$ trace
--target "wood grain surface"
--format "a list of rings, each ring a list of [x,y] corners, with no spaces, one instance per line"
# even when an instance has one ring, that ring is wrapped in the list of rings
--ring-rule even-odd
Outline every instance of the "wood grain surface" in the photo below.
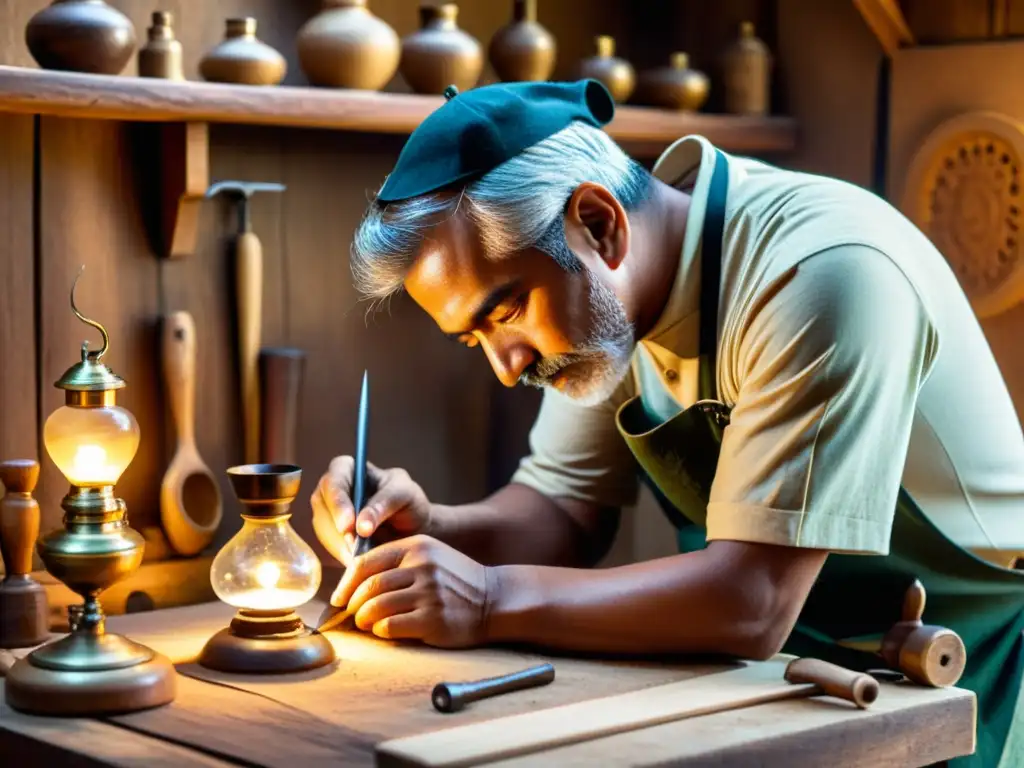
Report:
[[[4,758],[12,768],[16,766],[57,765],[78,768],[108,766],[123,768],[226,768],[237,764],[206,755],[201,752],[154,737],[127,733],[124,728],[97,720],[83,719],[66,720],[31,716],[13,710],[0,699],[0,721],[3,725]]]
[[[550,657],[519,650],[484,648],[454,652],[413,643],[385,641],[359,631],[328,631],[339,660],[331,667],[288,675],[236,675],[207,670],[194,662],[207,638],[229,622],[234,610],[218,602],[152,613],[116,617],[111,625],[170,657],[184,675],[256,694],[352,732],[369,745],[381,739],[430,731],[457,722],[433,709],[429,696],[435,683],[443,681],[473,680],[516,671],[544,662]],[[458,723],[476,722],[503,715],[555,706],[690,678],[730,668],[727,663],[696,665],[692,662],[609,660],[556,656],[556,681],[550,685],[477,702],[459,714]],[[325,605],[317,599],[298,611],[308,623],[314,623]]]
[[[70,754],[76,745],[67,735],[81,732],[95,765],[139,765],[134,756],[152,752],[155,761],[178,759],[173,749],[194,750],[196,765],[237,764],[267,768],[385,765],[386,740],[432,733],[469,723],[468,731],[506,726],[513,737],[515,720],[563,703],[585,708],[601,705],[593,700],[618,691],[639,699],[674,679],[696,691],[708,690],[717,673],[730,674],[730,664],[630,663],[623,661],[553,657],[557,677],[551,685],[479,702],[456,715],[438,714],[429,703],[430,686],[439,680],[469,678],[519,667],[535,660],[534,655],[494,648],[465,651],[444,651],[377,640],[362,633],[329,633],[340,657],[337,664],[315,676],[299,675],[257,679],[198,671],[192,662],[208,636],[228,622],[233,610],[221,603],[110,618],[109,627],[171,656],[181,671],[176,701],[163,708],[114,717],[97,724],[116,728],[108,734],[77,721],[64,721],[59,733],[39,730],[51,722],[28,718],[35,731],[27,734],[21,719],[11,728],[0,710],[0,750],[18,743],[29,758],[51,755],[53,745]],[[940,690],[885,684],[875,704],[868,711],[828,698],[772,703],[642,729],[494,763],[502,766],[619,764],[748,766],[753,756],[764,766],[808,766],[826,763],[833,768],[924,765],[969,752],[973,744],[974,694],[955,688]],[[317,615],[323,603],[315,601],[301,611],[308,622]],[[772,662],[753,666],[767,675]],[[182,764],[193,755],[181,751]]]
[[[33,170],[35,143],[33,117],[0,114],[0,358],[3,362],[3,372],[0,376],[0,459],[37,459],[39,455],[36,427],[37,386],[36,381],[35,282],[35,245],[33,227]],[[4,489],[0,483],[0,496]]]
[[[193,121],[339,129],[390,134],[408,134],[444,101],[439,97],[408,94],[282,86],[272,88],[44,71],[0,66],[0,110],[6,112],[142,122]],[[627,105],[619,107],[606,131],[631,152],[644,157],[657,157],[675,138],[692,133],[701,134],[730,152],[775,153],[791,150],[797,142],[796,122],[785,116],[737,116],[706,113],[690,113]]]

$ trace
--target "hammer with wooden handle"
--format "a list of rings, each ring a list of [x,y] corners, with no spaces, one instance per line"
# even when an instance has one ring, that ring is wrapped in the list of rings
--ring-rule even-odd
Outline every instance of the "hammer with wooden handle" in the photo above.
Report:
[[[273,183],[225,180],[214,183],[205,193],[208,199],[224,192],[238,203],[238,230],[235,243],[235,262],[239,360],[244,439],[244,463],[259,463],[260,443],[259,395],[258,386],[258,362],[261,337],[261,322],[263,275],[262,245],[252,229],[249,202],[253,194],[260,192],[283,192],[286,188],[283,184]]]

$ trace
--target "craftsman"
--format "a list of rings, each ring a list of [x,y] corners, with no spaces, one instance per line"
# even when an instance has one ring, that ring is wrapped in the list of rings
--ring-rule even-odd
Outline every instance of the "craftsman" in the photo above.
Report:
[[[971,765],[996,766],[1024,728],[1011,729],[1024,661],[1024,572],[976,553],[1024,549],[1024,437],[999,369],[958,281],[929,240],[885,201],[854,185],[724,153],[701,136],[685,136],[668,148],[648,173],[601,130],[613,118],[613,102],[601,84],[583,82],[498,84],[455,93],[413,133],[355,235],[351,261],[358,288],[377,301],[403,288],[449,338],[483,350],[501,383],[545,388],[527,455],[507,486],[478,503],[452,507],[433,502],[404,469],[368,468],[376,491],[363,510],[351,509],[352,458],[335,458],[312,497],[316,536],[348,568],[331,601],[354,610],[356,626],[386,638],[410,638],[446,648],[515,641],[579,652],[716,652],[760,660],[782,650],[864,669],[880,666],[869,645],[897,621],[906,587],[919,578],[927,589],[926,622],[950,627],[965,639],[969,663],[959,684],[979,694],[978,750]],[[621,508],[635,504],[640,480],[649,483],[678,532],[679,555],[613,568],[593,568],[613,542]],[[352,561],[354,530],[374,538],[375,548]]]

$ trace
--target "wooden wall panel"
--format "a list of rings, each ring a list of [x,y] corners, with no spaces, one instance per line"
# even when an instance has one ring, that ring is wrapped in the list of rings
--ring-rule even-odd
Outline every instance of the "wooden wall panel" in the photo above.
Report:
[[[135,143],[127,125],[111,122],[42,118],[40,127],[39,234],[40,369],[39,394],[43,421],[63,403],[63,392],[53,386],[66,369],[80,360],[82,340],[89,340],[91,350],[100,347],[100,334],[79,321],[70,309],[70,288],[82,265],[86,266],[75,297],[81,313],[103,324],[110,335],[110,348],[103,361],[128,382],[117,400],[137,418],[143,437],[136,457],[117,487],[118,495],[126,500],[132,526],[140,531],[159,524],[158,495],[162,456],[162,413],[158,390],[156,328],[158,278],[156,261],[150,256],[139,210],[139,188],[146,180],[134,178],[135,155],[148,149]],[[61,525],[60,501],[68,485],[44,451],[38,497],[42,508],[44,532]]]
[[[780,109],[796,118],[800,133],[797,149],[775,162],[800,170],[831,175],[865,186],[871,184],[874,150],[878,70],[882,55],[876,40],[850,0],[822,0],[810,4],[803,0],[777,0],[778,41],[774,49],[777,71],[776,79]]]
[[[196,254],[172,261],[151,257],[159,266],[161,280],[160,309],[162,315],[181,310],[188,311],[195,321],[197,338],[196,438],[198,450],[219,481],[227,519],[214,543],[224,542],[240,523],[225,469],[243,462],[242,418],[237,359],[236,286],[233,244],[237,228],[237,204],[222,195],[204,202]],[[283,158],[277,130],[215,124],[210,129],[210,182],[228,180],[280,182],[284,177]],[[286,340],[284,303],[286,278],[282,252],[282,214],[285,197],[276,193],[257,193],[249,203],[253,230],[260,239],[263,251],[262,346],[280,345]],[[168,462],[174,445],[174,427],[169,410],[165,413],[164,431]]]
[[[36,419],[37,388],[36,375],[35,295],[33,205],[34,118],[30,116],[0,115],[0,359],[4,373],[0,378],[0,459],[38,458]]]
[[[30,116],[0,115],[0,362],[0,448],[0,460],[23,458],[38,459],[40,446],[37,441],[36,413],[37,407],[33,198],[34,118]],[[5,492],[0,482],[0,497]],[[5,569],[0,562],[0,574]]]
[[[1003,0],[1006,4],[1005,16],[1006,18],[1006,35],[1019,36],[1024,35],[1024,0]]]
[[[289,188],[283,200],[287,281],[287,343],[306,350],[308,357],[300,420],[299,461],[305,473],[294,517],[295,528],[313,541],[308,497],[333,456],[353,453],[359,388],[364,369],[369,371],[371,390],[369,459],[381,466],[404,466],[433,499],[446,503],[478,499],[485,490],[488,382],[493,376],[483,357],[445,340],[429,317],[404,295],[395,298],[388,308],[368,317],[367,306],[353,290],[348,258],[351,236],[365,209],[368,191],[380,184],[401,144],[396,138],[312,131],[290,136],[286,142],[285,182]],[[333,182],[344,176],[345,184]]]
[[[962,113],[977,110],[995,110],[1024,122],[1024,96],[1012,78],[991,77],[992,72],[1015,72],[1024,68],[1024,41],[1007,41],[1002,43],[968,44],[938,48],[924,48],[902,52],[894,61],[893,77],[889,196],[891,200],[899,201],[903,193],[905,174],[915,153],[928,133],[945,120]],[[982,320],[982,326],[1000,367],[1019,416],[1024,417],[1024,356],[1020,352],[1020,338],[1024,328],[1024,303],[1000,315]],[[927,87],[936,80],[943,83],[943,89]]]
[[[918,42],[925,44],[984,39],[993,34],[994,6],[1004,0],[902,0],[901,6],[908,23]]]

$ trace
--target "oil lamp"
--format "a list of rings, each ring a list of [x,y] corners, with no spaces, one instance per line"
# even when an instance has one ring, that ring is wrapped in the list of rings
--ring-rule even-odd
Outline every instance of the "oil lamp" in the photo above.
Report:
[[[114,496],[114,486],[133,459],[141,437],[134,415],[116,404],[116,391],[125,387],[125,382],[100,361],[109,348],[109,337],[102,325],[81,315],[74,303],[77,276],[71,290],[71,307],[78,319],[102,333],[102,348],[90,352],[88,340],[82,344],[81,361],[68,369],[54,385],[65,391],[65,404],[47,417],[42,436],[48,454],[71,485],[62,502],[63,526],[39,539],[36,548],[48,572],[83,598],[83,604],[68,606],[70,633],[61,639],[41,646],[10,668],[5,685],[7,704],[20,711],[50,715],[93,715],[140,710],[169,703],[176,694],[176,671],[168,658],[122,636],[105,632],[105,617],[98,598],[104,590],[134,572],[142,561],[145,543],[141,535],[129,527],[125,502]]]
[[[211,567],[211,584],[219,599],[238,610],[230,624],[208,640],[199,658],[200,665],[219,671],[241,673],[286,673],[316,668],[331,663],[335,658],[334,648],[324,636],[308,628],[294,610],[315,597],[321,581],[321,565],[314,551],[290,526],[291,505],[299,489],[302,469],[288,464],[251,464],[229,468],[227,472],[235,494],[242,506],[243,527],[217,554]]]

